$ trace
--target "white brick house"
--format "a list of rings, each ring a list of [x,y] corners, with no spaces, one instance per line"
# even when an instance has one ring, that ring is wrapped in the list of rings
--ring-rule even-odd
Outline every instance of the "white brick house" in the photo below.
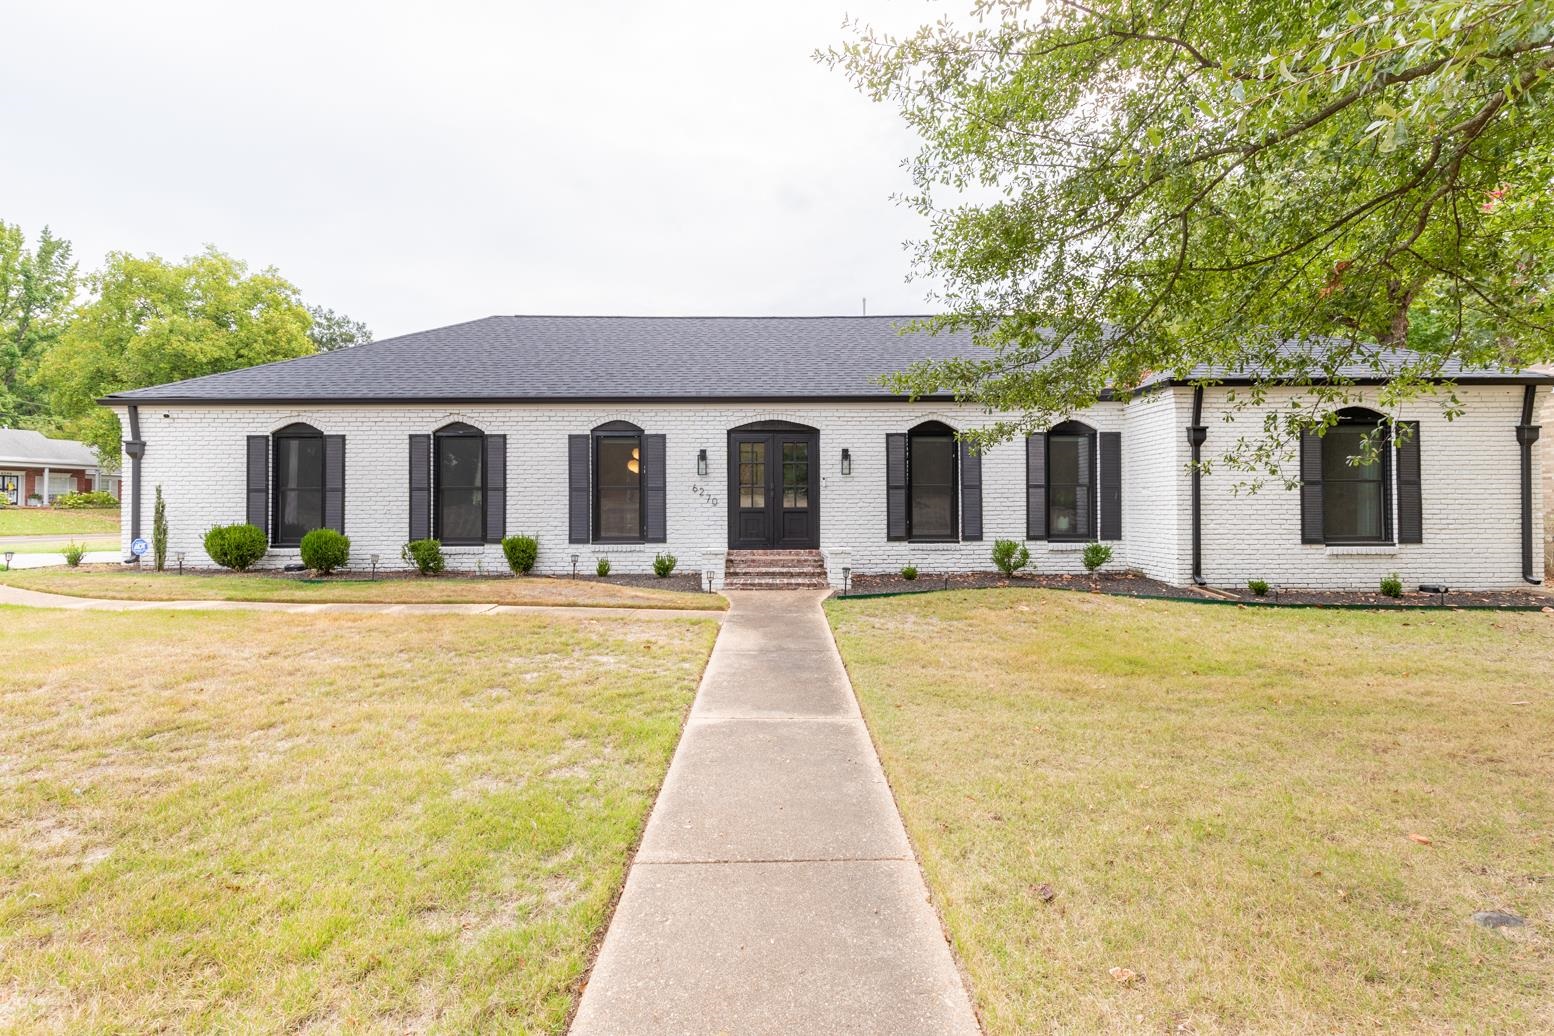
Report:
[[[1373,589],[1383,574],[1468,589],[1518,588],[1543,573],[1540,450],[1524,448],[1526,413],[1554,379],[1526,373],[1460,372],[1456,392],[1466,412],[1450,423],[1429,399],[1409,404],[1397,417],[1416,429],[1368,469],[1346,464],[1348,438],[1377,425],[1368,388],[1335,434],[1310,438],[1291,460],[1307,477],[1296,491],[1275,480],[1248,494],[1228,469],[1199,475],[1195,500],[1191,439],[1199,435],[1206,461],[1261,425],[1258,410],[1232,411],[1228,387],[1160,381],[1124,399],[1106,400],[1043,434],[973,454],[951,436],[991,420],[983,411],[942,398],[910,402],[888,394],[877,378],[917,359],[968,353],[966,338],[898,334],[896,318],[494,318],[291,361],[109,396],[125,430],[124,557],[135,535],[149,537],[153,489],[163,489],[173,549],[204,565],[201,538],[209,526],[252,520],[271,536],[270,566],[298,563],[297,539],[308,526],[335,526],[352,538],[353,566],[397,567],[406,540],[437,535],[455,568],[503,571],[502,534],[536,534],[541,572],[590,571],[602,555],[616,572],[645,573],[662,550],[719,584],[730,548],[819,548],[835,585],[846,566],[858,573],[894,572],[910,562],[924,573],[989,569],[995,539],[1026,541],[1037,572],[1078,572],[1085,542],[1111,541],[1113,564],[1175,584],[1241,585],[1253,577],[1284,587]],[[1299,390],[1272,390],[1265,406],[1278,406]]]

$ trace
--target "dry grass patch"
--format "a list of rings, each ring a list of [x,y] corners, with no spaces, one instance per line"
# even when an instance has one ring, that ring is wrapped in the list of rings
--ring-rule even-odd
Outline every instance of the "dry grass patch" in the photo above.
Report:
[[[1015,590],[827,603],[827,610],[899,803],[990,1032],[1553,1031],[1554,1009],[1554,617],[1535,613],[1386,613],[1239,609]],[[1491,931],[1471,923],[1473,912],[1502,907],[1526,918],[1526,927]]]
[[[189,612],[83,613],[0,608],[8,661],[0,670],[0,1031],[559,1031],[668,761],[716,629],[710,620],[473,616],[285,616]]]
[[[41,535],[78,536],[118,534],[120,514],[118,508],[100,509],[64,509],[10,506],[0,509],[0,536],[19,535]]]
[[[38,591],[91,598],[146,600],[201,600],[264,601],[306,603],[479,603],[552,606],[652,608],[711,610],[725,610],[728,602],[720,595],[669,590],[589,580],[541,577],[475,577],[387,578],[376,580],[339,577],[306,580],[287,576],[252,573],[191,573],[128,571],[120,566],[86,566],[76,569],[32,569],[0,574],[0,583]]]
[[[89,551],[115,551],[119,548],[120,542],[118,537],[81,536],[56,540],[17,542],[0,545],[0,550],[13,552],[17,554],[62,553],[70,544],[76,544]],[[0,571],[4,570],[0,564]]]

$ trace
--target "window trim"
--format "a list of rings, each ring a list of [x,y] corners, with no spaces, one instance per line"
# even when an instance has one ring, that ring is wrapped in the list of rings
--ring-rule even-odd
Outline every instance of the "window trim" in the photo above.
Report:
[[[488,490],[486,464],[486,432],[463,422],[453,422],[433,432],[431,438],[432,481],[431,490],[431,537],[446,546],[482,546],[486,543],[487,523],[485,494]],[[443,438],[477,439],[479,443],[481,504],[479,511],[481,528],[479,538],[454,540],[443,537],[443,490],[441,444]]]
[[[646,462],[645,433],[640,427],[625,421],[615,421],[596,427],[591,433],[590,466],[591,543],[629,545],[647,543],[647,495],[643,468]],[[600,448],[604,440],[627,440],[635,440],[637,444],[639,468],[638,473],[638,523],[639,535],[635,537],[607,537],[602,535],[601,511]]]
[[[959,496],[960,482],[959,441],[955,430],[940,421],[926,421],[906,431],[906,468],[905,499],[906,538],[908,542],[927,543],[957,543],[961,541]],[[915,534],[914,525],[913,491],[914,487],[913,470],[914,440],[919,438],[939,439],[948,437],[950,444],[950,467],[949,490],[950,507],[949,524],[952,533],[948,536]]]
[[[272,499],[270,507],[271,532],[273,536],[270,544],[272,548],[295,549],[300,548],[301,536],[294,540],[283,540],[279,538],[282,525],[281,516],[285,493],[300,491],[282,489],[279,468],[280,455],[279,440],[317,439],[319,446],[320,456],[318,489],[319,499],[319,528],[325,527],[325,500],[328,482],[327,467],[327,452],[324,447],[325,436],[321,430],[304,422],[294,422],[270,433],[270,478],[272,489]]]
[[[1328,521],[1332,512],[1328,487],[1338,480],[1329,479],[1326,465],[1326,433],[1321,437],[1323,502],[1323,546],[1396,546],[1396,531],[1393,513],[1395,497],[1394,483],[1396,466],[1393,462],[1394,438],[1392,427],[1383,414],[1362,407],[1349,407],[1337,411],[1337,420],[1327,431],[1339,428],[1358,428],[1365,432],[1381,427],[1384,439],[1378,446],[1378,460],[1381,470],[1379,478],[1381,489],[1382,534],[1380,538],[1368,537],[1334,537],[1328,534]]]
[[[1086,543],[1099,541],[1098,491],[1099,479],[1098,433],[1096,429],[1080,421],[1066,421],[1047,430],[1044,443],[1045,483],[1043,490],[1043,503],[1046,510],[1045,523],[1047,530],[1046,542],[1059,543]],[[1052,491],[1055,484],[1053,480],[1052,449],[1054,438],[1083,438],[1090,461],[1090,480],[1086,487],[1088,500],[1088,528],[1078,534],[1054,535],[1052,529]]]

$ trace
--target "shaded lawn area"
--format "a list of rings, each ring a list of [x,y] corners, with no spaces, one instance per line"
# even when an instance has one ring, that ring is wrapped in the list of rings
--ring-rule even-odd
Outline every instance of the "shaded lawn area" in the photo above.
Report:
[[[0,509],[0,536],[17,535],[58,535],[63,536],[118,535],[120,512],[117,508],[86,509],[25,508],[12,506]]]
[[[121,566],[83,566],[77,569],[32,569],[0,574],[0,582],[27,589],[81,597],[145,600],[217,600],[315,603],[332,602],[379,603],[470,603],[719,610],[727,609],[727,600],[719,595],[616,584],[606,581],[540,577],[470,577],[452,576],[370,579],[339,577],[312,580],[253,573],[178,573],[126,570]]]
[[[560,1031],[669,759],[715,632],[711,620],[488,616],[289,616],[187,612],[87,613],[1,608],[8,660],[0,675],[0,1029],[76,1031],[424,1031]]]
[[[1235,609],[1020,589],[827,603],[827,611],[902,812],[990,1033],[1045,1031],[1554,1031],[1554,616],[1536,613],[1392,613]],[[1497,907],[1525,916],[1527,927],[1493,932],[1470,923],[1472,913]],[[1143,977],[1119,982],[1112,967]]]
[[[10,551],[18,554],[61,553],[73,542],[89,551],[114,551],[119,548],[120,542],[118,537],[77,536],[55,540],[0,544],[0,551]]]

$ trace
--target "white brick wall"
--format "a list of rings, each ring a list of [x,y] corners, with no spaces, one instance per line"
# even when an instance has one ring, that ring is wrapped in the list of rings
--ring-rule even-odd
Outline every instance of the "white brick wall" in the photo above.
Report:
[[[508,532],[538,535],[540,572],[565,573],[575,551],[585,572],[604,554],[618,573],[646,573],[657,550],[676,553],[683,571],[695,571],[727,546],[727,431],[752,421],[787,420],[819,428],[821,543],[838,579],[844,558],[859,573],[895,572],[910,561],[924,574],[989,568],[993,540],[1025,535],[1024,443],[1002,443],[983,457],[984,539],[977,543],[917,544],[885,540],[885,435],[936,418],[960,430],[987,420],[977,408],[883,403],[779,406],[645,405],[641,406],[291,407],[141,407],[143,465],[142,534],[149,539],[155,486],[164,487],[172,551],[186,551],[188,564],[207,565],[200,538],[212,524],[242,522],[245,515],[245,438],[301,421],[346,438],[345,526],[358,567],[374,552],[395,568],[408,527],[407,438],[458,420],[508,437]],[[1423,412],[1426,543],[1394,558],[1334,558],[1299,544],[1297,498],[1275,487],[1251,499],[1230,497],[1224,473],[1205,480],[1205,567],[1211,582],[1239,583],[1254,575],[1290,585],[1373,585],[1378,574],[1396,567],[1409,579],[1447,579],[1462,586],[1519,584],[1514,422],[1519,389],[1464,390],[1471,412],[1448,429]],[[1167,389],[1122,403],[1102,403],[1078,417],[1101,431],[1122,431],[1124,539],[1114,545],[1113,568],[1133,568],[1177,584],[1187,581],[1190,562],[1186,427],[1190,414],[1190,389]],[[667,544],[574,545],[567,543],[567,435],[620,419],[667,436]],[[1031,543],[1033,567],[1040,572],[1082,571],[1075,545]],[[447,548],[454,569],[505,571],[499,546]],[[1207,453],[1229,436],[1206,400]],[[296,563],[297,551],[276,549],[265,564]],[[851,476],[840,475],[840,452],[845,446],[854,458]],[[128,557],[130,493],[125,487],[123,537]],[[709,474],[695,475],[696,453],[707,449]]]

